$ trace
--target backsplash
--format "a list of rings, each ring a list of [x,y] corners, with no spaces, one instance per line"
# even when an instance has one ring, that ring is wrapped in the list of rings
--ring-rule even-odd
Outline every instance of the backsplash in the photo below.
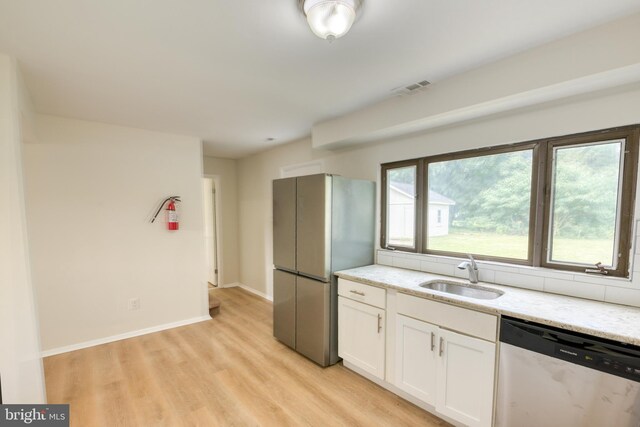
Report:
[[[583,273],[567,272],[536,267],[517,266],[485,261],[476,261],[479,269],[479,281],[499,284],[613,303],[640,307],[640,255],[638,251],[640,244],[639,226],[637,222],[636,227],[636,238],[634,248],[633,269],[630,279],[595,276]],[[401,252],[379,249],[376,255],[376,264],[427,272],[468,279],[468,271],[456,268],[462,259],[458,258]]]

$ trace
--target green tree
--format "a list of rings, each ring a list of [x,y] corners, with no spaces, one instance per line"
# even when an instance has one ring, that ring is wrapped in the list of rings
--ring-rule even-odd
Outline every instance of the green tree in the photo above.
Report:
[[[531,174],[532,154],[531,150],[522,151],[434,163],[429,165],[428,179],[430,189],[451,199],[456,203],[451,209],[450,221],[452,226],[480,231],[526,234],[528,228],[529,208],[531,188]]]
[[[454,201],[455,205],[451,207],[450,227],[481,232],[492,232],[521,235],[527,235],[529,228],[532,168],[532,150],[515,152],[432,163],[428,165],[428,181],[430,189]],[[620,148],[620,143],[566,147],[557,149],[554,160],[553,203],[553,214],[554,236],[572,238],[603,238],[612,239],[615,227],[618,191]]]
[[[620,144],[607,144],[603,145],[571,147],[558,150],[555,157],[555,169],[553,191],[553,224],[554,236],[560,237],[583,238],[605,238],[612,239],[615,232],[616,213],[618,192]]]

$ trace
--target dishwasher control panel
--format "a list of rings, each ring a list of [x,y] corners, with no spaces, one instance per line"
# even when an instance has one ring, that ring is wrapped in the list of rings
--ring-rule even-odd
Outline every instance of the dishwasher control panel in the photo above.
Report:
[[[617,376],[640,382],[640,348],[584,334],[567,331],[557,328],[504,316],[501,323],[500,341],[563,360]]]

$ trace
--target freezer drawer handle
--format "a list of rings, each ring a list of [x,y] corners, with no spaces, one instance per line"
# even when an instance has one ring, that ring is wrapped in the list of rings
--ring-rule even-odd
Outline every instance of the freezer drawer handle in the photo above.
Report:
[[[440,337],[439,348],[439,356],[443,356],[444,350],[444,338],[442,337]]]
[[[435,333],[433,332],[431,332],[431,351],[433,352],[435,349]]]
[[[378,314],[378,330],[377,328],[378,333],[380,333],[382,328],[382,315],[380,314]]]
[[[361,296],[365,296],[365,293],[360,291],[354,290],[350,290],[351,293]]]

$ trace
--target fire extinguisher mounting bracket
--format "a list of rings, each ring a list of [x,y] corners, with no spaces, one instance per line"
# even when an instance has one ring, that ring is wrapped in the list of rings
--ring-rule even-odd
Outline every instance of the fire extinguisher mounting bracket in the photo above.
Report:
[[[151,223],[154,223],[158,215],[164,206],[169,202],[174,202],[172,203],[181,202],[180,197],[181,196],[170,196],[162,201],[156,212],[151,220]]]

